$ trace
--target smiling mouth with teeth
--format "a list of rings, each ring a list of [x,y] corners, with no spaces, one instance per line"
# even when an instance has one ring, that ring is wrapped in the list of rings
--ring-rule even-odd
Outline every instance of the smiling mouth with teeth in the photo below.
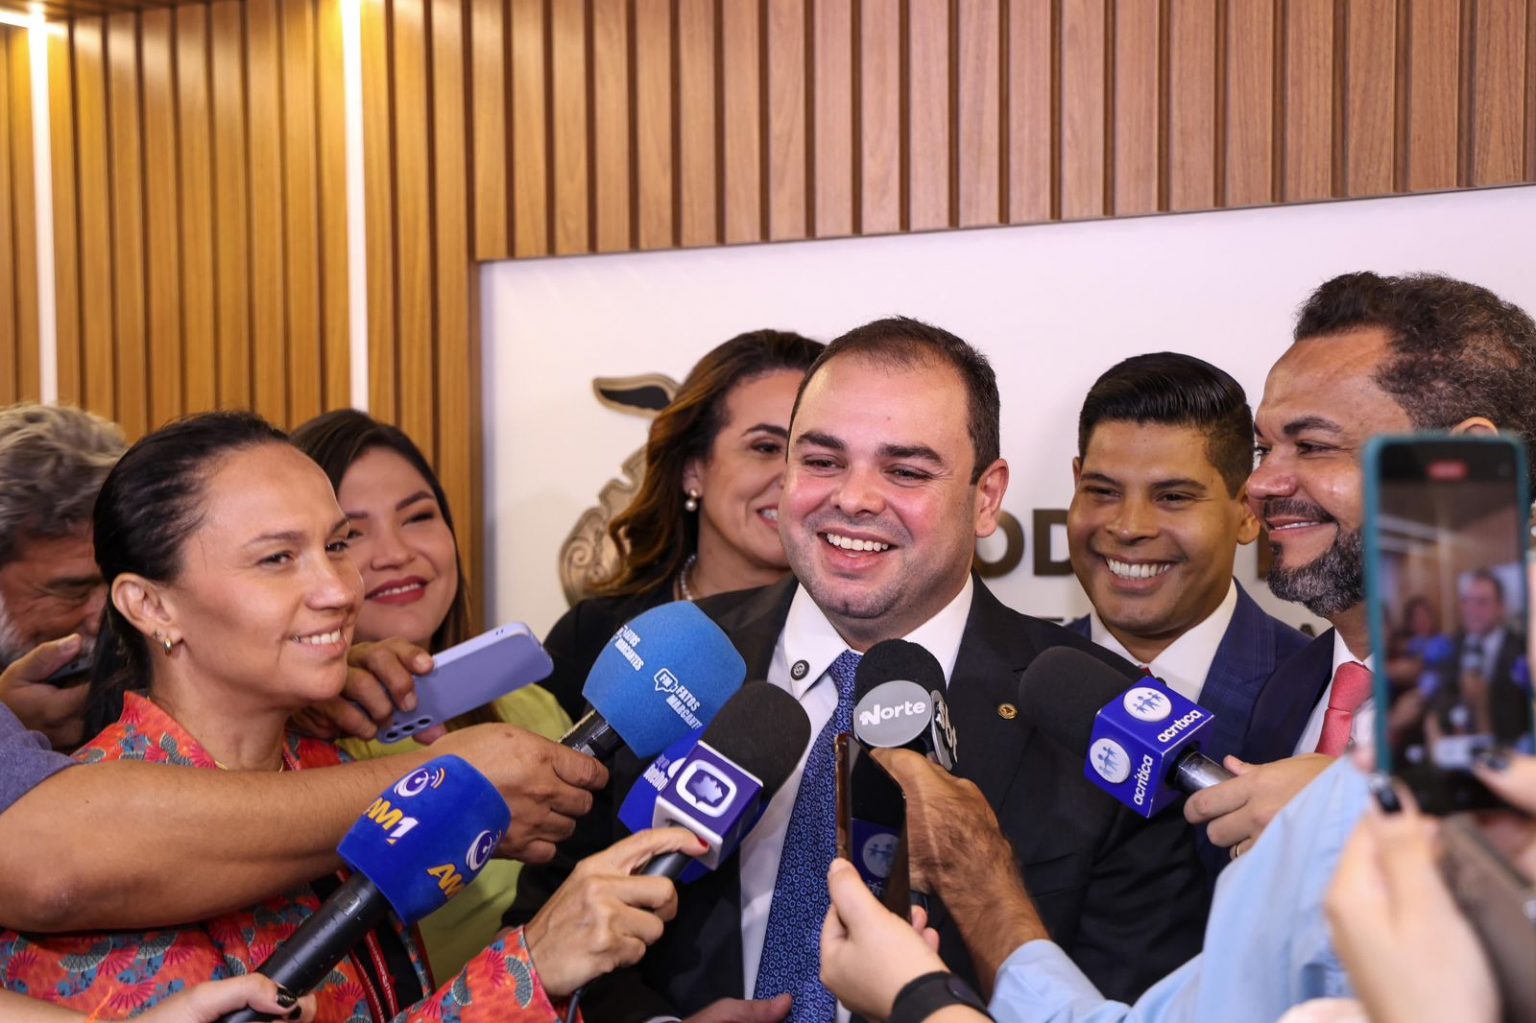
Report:
[[[292,641],[305,645],[319,646],[338,643],[342,640],[343,630],[338,628],[329,632],[303,636],[297,635],[289,636]]]
[[[416,591],[423,588],[423,584],[417,583],[410,583],[399,586],[389,588],[368,595],[370,599],[392,596]]]
[[[776,523],[778,519],[778,511],[777,507],[769,507],[760,510],[757,514],[766,521]]]
[[[1106,557],[1104,561],[1114,575],[1119,578],[1136,580],[1153,578],[1170,570],[1174,564],[1170,562],[1130,563]]]
[[[877,541],[863,540],[825,532],[824,537],[829,544],[842,550],[856,552],[882,552],[891,548],[891,544]]]

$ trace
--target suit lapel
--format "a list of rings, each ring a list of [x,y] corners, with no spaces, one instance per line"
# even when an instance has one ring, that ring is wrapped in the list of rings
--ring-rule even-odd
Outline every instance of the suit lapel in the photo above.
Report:
[[[1021,720],[1003,716],[1002,706],[1016,704],[1018,677],[1035,652],[1002,604],[978,579],[975,583],[973,602],[947,695],[958,741],[956,774],[975,782],[993,806],[1000,806],[1017,771],[1017,765],[1034,731]]]
[[[1330,681],[1335,631],[1331,628],[1280,666],[1264,685],[1256,702],[1241,757],[1249,762],[1265,763],[1291,756],[1317,703]]]

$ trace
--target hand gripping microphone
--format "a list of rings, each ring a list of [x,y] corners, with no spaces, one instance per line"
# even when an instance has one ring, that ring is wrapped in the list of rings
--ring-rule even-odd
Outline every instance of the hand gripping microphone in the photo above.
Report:
[[[1134,682],[1091,654],[1068,647],[1052,647],[1035,658],[1019,679],[1019,710],[1051,738],[1087,760],[1084,775],[1138,815],[1149,818],[1186,794],[1208,788],[1234,776],[1199,750],[1215,715],[1151,678]]]
[[[946,684],[942,669],[932,654],[920,645],[901,640],[888,640],[873,645],[862,657],[855,672],[853,736],[867,748],[907,748],[928,756],[946,770],[953,770],[957,755],[957,742],[945,699]]]
[[[752,682],[743,687],[723,708],[656,798],[651,823],[653,827],[681,826],[708,842],[708,851],[695,859],[683,853],[664,854],[650,861],[639,873],[676,879],[695,861],[712,871],[728,858],[799,762],[811,738],[810,722],[796,699],[785,690],[766,682]]]
[[[452,755],[435,758],[399,780],[375,800],[345,836],[337,851],[354,872],[313,914],[256,969],[298,995],[310,992],[391,909],[406,923],[414,923],[442,906],[477,877],[510,824],[510,812],[495,786],[466,761]],[[222,1018],[221,1023],[243,1023],[274,1018],[245,1008]]]
[[[592,708],[560,741],[578,751],[605,760],[624,745],[640,758],[652,758],[676,740],[708,724],[740,687],[747,672],[741,656],[720,628],[691,602],[681,601],[654,607],[620,627],[596,659],[584,684],[583,695]]]

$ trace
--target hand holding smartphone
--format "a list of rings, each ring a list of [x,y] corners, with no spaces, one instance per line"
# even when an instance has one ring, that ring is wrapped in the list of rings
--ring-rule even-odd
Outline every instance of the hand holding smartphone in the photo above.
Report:
[[[1530,496],[1522,448],[1507,438],[1420,436],[1376,438],[1366,449],[1365,553],[1367,605],[1372,635],[1378,766],[1403,781],[1426,812],[1438,814],[1500,805],[1470,770],[1479,752],[1498,747],[1533,753],[1531,676],[1525,629],[1529,606],[1526,566]]]

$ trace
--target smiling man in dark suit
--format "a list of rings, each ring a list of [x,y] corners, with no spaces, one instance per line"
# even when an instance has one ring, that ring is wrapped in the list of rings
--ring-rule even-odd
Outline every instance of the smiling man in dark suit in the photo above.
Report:
[[[1067,626],[1109,650],[1138,663],[1181,694],[1212,711],[1216,719],[1204,751],[1217,759],[1239,752],[1255,698],[1275,667],[1307,644],[1303,634],[1265,613],[1233,577],[1237,548],[1255,541],[1260,527],[1248,505],[1246,482],[1252,466],[1252,414],[1241,386],[1230,375],[1203,360],[1177,353],[1156,353],[1128,358],[1102,374],[1085,397],[1078,421],[1079,455],[1073,460],[1074,493],[1068,513],[1067,534],[1070,561],[1094,611]]]
[[[1364,595],[1362,449],[1373,435],[1429,430],[1476,435],[1504,431],[1529,444],[1536,436],[1536,324],[1526,312],[1481,287],[1440,275],[1382,276],[1367,272],[1342,275],[1322,284],[1300,310],[1292,344],[1270,372],[1256,418],[1257,465],[1248,482],[1250,504],[1267,529],[1274,559],[1268,582],[1276,595],[1302,604],[1334,626],[1278,668],[1259,694],[1244,745],[1244,763],[1229,763],[1240,776],[1190,797],[1184,808],[1190,821],[1207,824],[1210,841],[1239,854],[1255,840],[1275,814],[1358,737],[1370,736],[1374,712],[1371,690],[1372,654]]]
[[[816,734],[803,764],[778,793],[732,863],[679,893],[679,914],[639,966],[644,986],[615,977],[582,1005],[592,1020],[643,1020],[671,1013],[718,1021],[778,1019],[792,1003],[795,1023],[828,1023],[842,1014],[818,980],[819,936],[827,904],[826,870],[834,849],[831,737],[849,727],[853,667],[862,651],[885,639],[904,638],[928,648],[944,669],[959,749],[956,773],[973,781],[992,805],[1053,936],[1103,990],[1129,998],[1198,949],[1206,906],[1205,884],[1188,827],[1174,814],[1149,822],[1130,815],[1085,779],[1081,760],[1038,733],[1013,707],[1019,674],[1043,648],[1064,644],[1094,652],[1134,676],[1132,667],[1060,627],[1006,609],[970,571],[976,540],[993,533],[1008,481],[1008,465],[999,456],[999,402],[994,373],[981,354],[948,332],[908,319],[889,319],[859,327],[828,346],[806,377],[794,412],[779,522],[793,576],[772,587],[709,598],[700,604],[736,642],[753,676],[785,688],[801,702]],[[962,942],[940,913],[946,953],[960,972],[974,976]],[[621,756],[614,764],[614,803],[620,802],[643,765]]]

